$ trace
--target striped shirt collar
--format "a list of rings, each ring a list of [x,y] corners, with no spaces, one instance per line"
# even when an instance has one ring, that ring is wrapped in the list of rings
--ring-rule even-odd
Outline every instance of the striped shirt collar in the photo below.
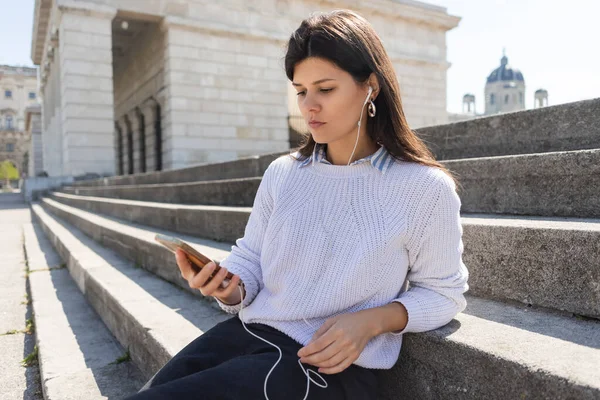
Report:
[[[350,165],[358,164],[364,162],[370,161],[373,166],[383,173],[385,173],[394,160],[390,153],[386,150],[384,146],[380,146],[380,148],[374,153],[368,156],[353,162]],[[301,162],[298,168],[300,168],[310,164],[313,162],[320,162],[332,165],[326,158],[325,144],[316,143],[313,152],[313,154]]]

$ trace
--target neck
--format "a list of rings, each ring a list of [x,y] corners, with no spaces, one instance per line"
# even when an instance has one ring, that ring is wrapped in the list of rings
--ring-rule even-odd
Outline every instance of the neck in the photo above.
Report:
[[[354,150],[354,146],[356,139],[356,135],[351,135],[351,143],[345,143],[333,142],[327,144],[326,153],[326,159],[334,165],[348,165],[350,156],[353,150],[355,154],[351,158],[350,163],[368,156],[376,152],[380,147],[364,133],[361,132],[361,136],[355,150]]]

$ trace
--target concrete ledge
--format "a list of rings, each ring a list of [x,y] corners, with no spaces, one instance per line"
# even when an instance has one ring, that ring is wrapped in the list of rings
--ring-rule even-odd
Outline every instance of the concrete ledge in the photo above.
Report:
[[[596,188],[600,187],[600,149],[578,151],[464,159],[443,162],[455,175],[462,186],[459,191],[463,212],[523,215],[600,218],[600,197]],[[85,188],[81,187],[63,188],[63,192],[82,195],[156,201],[173,203],[239,206],[252,206],[261,177],[256,177],[205,181],[181,184],[162,184],[134,186],[122,186]],[[198,174],[197,180],[206,179]]]
[[[182,278],[172,253],[153,239],[156,233],[173,234],[173,232],[162,229],[149,229],[143,226],[95,215],[85,211],[78,210],[50,199],[44,198],[40,204],[48,211],[72,225],[94,239],[97,243],[114,251],[121,256],[131,261],[136,265],[149,271],[195,296],[204,300],[220,310],[212,297],[205,298],[199,291],[189,288],[188,282]],[[178,237],[196,247],[200,252],[217,261],[225,258],[231,249],[231,244],[198,238],[183,234],[177,234]]]
[[[218,163],[205,163],[182,168],[163,171],[142,173],[110,177],[93,180],[80,181],[73,184],[74,187],[88,187],[124,185],[134,185],[168,183],[175,183],[231,179],[254,177],[262,176],[270,163],[282,155],[286,154],[290,154],[291,150],[285,152],[271,153],[267,154]]]
[[[600,361],[600,323],[592,321],[582,321],[566,316],[532,308],[510,305],[468,296],[468,308],[449,324],[437,330],[418,334],[407,334],[398,364],[390,370],[380,370],[380,400],[397,399],[399,392],[409,399],[550,398],[596,399],[600,394],[600,372],[596,367]],[[177,288],[125,263],[75,229],[62,224],[49,215],[38,205],[33,205],[34,212],[52,241],[69,260],[69,271],[83,271],[86,297],[103,317],[117,338],[131,348],[133,358],[148,376],[196,336],[200,323],[204,332],[215,321],[208,322],[206,317],[193,320],[188,313],[199,313],[200,303],[186,293],[176,296]]]
[[[380,382],[384,398],[397,399],[400,392],[402,398],[435,400],[445,399],[597,399],[600,395],[600,335],[600,323],[596,321],[580,321],[574,318],[522,305],[508,304],[467,296],[468,304],[466,310],[445,326],[436,330],[419,334],[407,334],[398,364]]]
[[[564,217],[600,218],[600,196],[598,195],[600,186],[600,149],[512,156],[479,158],[448,161],[444,163],[457,177],[464,189],[458,192],[462,203],[461,212]]]
[[[470,214],[462,217],[464,249],[463,259],[470,272],[469,282],[472,294],[482,297],[502,300],[509,299],[532,305],[537,305],[600,319],[600,237],[600,219],[520,217]]]
[[[65,193],[80,195],[144,201],[151,200],[155,202],[185,204],[200,204],[220,206],[239,206],[252,207],[262,177],[252,177],[244,178],[220,180],[213,180],[198,182],[175,183],[132,185],[120,185],[96,187],[64,187],[58,191]]]
[[[87,303],[70,276],[67,268],[59,269],[62,262],[37,224],[26,224],[24,228],[25,246],[30,273],[29,277],[36,330],[36,337],[44,398],[50,400],[84,399],[95,398],[121,398],[135,393],[144,382],[139,369],[131,362],[113,363],[125,354],[125,350],[121,347],[91,307]]]
[[[470,272],[470,293],[483,297],[502,300],[507,299],[557,309],[600,319],[600,251],[596,248],[600,240],[600,219],[581,219],[501,216],[472,214],[462,216],[464,250],[463,259]],[[147,245],[132,243],[136,239],[153,241],[153,228],[214,240],[235,243],[236,239],[242,237],[251,209],[207,206],[189,206],[86,197],[55,193],[52,198],[61,204],[44,200],[44,204],[90,235],[99,236],[94,231],[98,230],[107,231],[101,236],[132,235],[126,241],[140,253]],[[120,221],[110,220],[81,210],[117,217]],[[144,224],[131,231],[126,221]],[[146,257],[151,260],[152,253]]]
[[[195,236],[216,241],[234,243],[238,238],[242,237],[251,212],[252,207],[236,207],[176,204],[167,204],[159,202],[137,201],[73,195],[53,191],[49,197],[58,202],[91,212],[117,218],[146,226]]]
[[[71,184],[75,181],[73,176],[62,176],[60,177],[33,177],[23,180],[23,186],[21,190],[22,195],[25,201],[29,203],[29,202],[38,200],[41,195],[49,190],[58,188],[66,184]]]
[[[581,101],[571,103],[472,119],[465,121],[416,129],[415,131],[426,143],[438,160],[442,160],[551,152],[600,148],[600,98]]]
[[[123,347],[129,348],[131,357],[147,380],[173,356],[190,342],[217,323],[226,320],[230,316],[204,301],[195,301],[194,297],[148,272],[117,256],[111,251],[99,245],[78,230],[64,226],[44,211],[38,204],[34,204],[31,211],[62,258],[68,260],[67,267],[82,293]]]

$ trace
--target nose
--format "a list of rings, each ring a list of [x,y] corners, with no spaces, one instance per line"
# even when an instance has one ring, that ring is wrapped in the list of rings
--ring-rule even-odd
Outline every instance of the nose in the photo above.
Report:
[[[307,93],[303,96],[298,96],[298,105],[301,112],[305,115],[310,113],[314,114],[320,111],[321,107],[316,98],[312,95]]]

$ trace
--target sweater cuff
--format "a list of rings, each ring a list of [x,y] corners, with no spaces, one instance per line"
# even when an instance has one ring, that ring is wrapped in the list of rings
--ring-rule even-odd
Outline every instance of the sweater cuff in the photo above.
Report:
[[[242,302],[234,305],[227,305],[215,297],[213,297],[222,310],[230,314],[235,314],[240,312],[243,304],[244,309],[251,303],[258,293],[259,289],[258,280],[245,268],[233,263],[230,264],[225,260],[218,265],[227,268],[228,271],[235,275],[239,275],[244,286],[245,296]],[[240,291],[239,286],[236,290]]]
[[[408,332],[423,331],[425,326],[426,318],[421,305],[418,300],[412,296],[410,292],[404,292],[398,299],[394,299],[393,302],[399,302],[405,307],[408,315],[408,320],[404,329],[400,331],[390,332],[393,335],[401,335]]]

